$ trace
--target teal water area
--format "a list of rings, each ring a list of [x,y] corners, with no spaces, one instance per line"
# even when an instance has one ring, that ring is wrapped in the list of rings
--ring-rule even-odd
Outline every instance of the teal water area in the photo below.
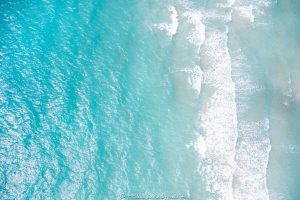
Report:
[[[128,199],[134,197],[172,198],[202,200],[299,200],[300,139],[299,134],[300,71],[299,64],[299,25],[300,3],[295,0],[202,0],[198,1],[176,0],[142,0],[138,1],[120,0],[48,0],[36,1],[1,0],[0,5],[0,199],[95,199],[99,200]]]
[[[186,110],[174,99],[176,95],[168,71],[168,60],[163,58],[169,53],[158,41],[160,36],[150,33],[144,12],[151,12],[151,3],[146,1],[133,2],[125,1],[2,1],[0,5],[1,59],[0,79],[1,119],[1,178],[0,199],[117,199],[121,194],[186,195],[191,188],[197,189],[200,178],[194,176],[196,165],[196,153],[188,153],[185,146],[192,137],[194,123],[188,123],[193,117],[193,113]]]

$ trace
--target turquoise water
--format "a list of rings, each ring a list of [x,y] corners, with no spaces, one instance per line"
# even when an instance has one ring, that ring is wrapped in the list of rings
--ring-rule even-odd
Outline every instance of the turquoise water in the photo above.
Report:
[[[156,199],[231,200],[300,200],[300,156],[299,117],[300,105],[299,28],[300,2],[293,0],[164,0],[110,0],[64,0],[21,1],[15,0],[2,0],[0,6],[0,199],[95,199],[100,200],[149,198]]]

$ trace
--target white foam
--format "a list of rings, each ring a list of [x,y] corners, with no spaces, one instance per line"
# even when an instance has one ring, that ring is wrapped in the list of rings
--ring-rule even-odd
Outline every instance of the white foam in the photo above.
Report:
[[[250,1],[236,1],[238,2],[232,4],[231,6],[233,11],[233,18],[238,22],[242,22],[239,24],[245,24],[243,23],[248,22],[255,25],[266,25],[267,21],[265,19],[266,12],[268,8],[272,4],[276,3],[276,0],[254,0]],[[239,21],[242,20],[244,21]]]
[[[235,0],[227,0],[229,6],[231,7],[235,4]]]
[[[265,89],[259,85],[254,84],[250,77],[238,72],[234,83],[231,76],[232,59],[229,54],[227,45],[228,35],[227,37],[228,29],[226,23],[231,20],[231,11],[218,15],[218,11],[208,11],[204,17],[207,21],[214,20],[223,22],[226,31],[213,30],[206,33],[206,39],[202,46],[201,51],[203,54],[201,58],[205,67],[201,66],[203,70],[203,84],[207,85],[215,90],[213,94],[204,105],[204,107],[201,111],[200,122],[201,135],[194,145],[203,161],[201,168],[201,173],[207,186],[207,190],[212,193],[218,199],[231,200],[235,199],[239,200],[250,199],[264,200],[269,198],[266,182],[266,169],[269,159],[270,141],[266,133],[269,127],[267,118],[254,123],[246,122],[240,122],[238,127],[237,114],[237,107],[247,110],[247,105],[241,102],[235,103],[236,93],[245,97],[263,89]],[[239,7],[242,16],[251,22],[254,22],[253,9],[251,6],[246,8]],[[233,63],[235,67],[242,63]],[[226,6],[234,6],[234,2]],[[239,142],[237,147],[237,138],[239,138]],[[237,83],[237,88],[234,84]]]
[[[205,139],[200,135],[197,140],[193,145],[194,149],[195,148],[202,158],[205,158],[206,150],[207,149]]]
[[[269,196],[267,187],[266,182],[266,170],[268,163],[269,157],[269,153],[271,149],[270,141],[266,133],[269,128],[269,121],[267,118],[257,122],[241,122],[239,126],[239,134],[237,150],[236,154],[236,158],[237,168],[234,174],[234,199],[250,200],[254,199],[261,200],[268,200]]]
[[[221,8],[225,8],[232,7],[234,5],[235,1],[236,0],[218,0],[216,4],[217,6]]]
[[[170,19],[171,17],[171,23],[165,23],[155,24],[154,27],[156,27],[161,30],[165,30],[169,36],[174,36],[177,32],[177,31],[179,24],[178,17],[178,13],[175,7],[174,6],[170,6],[169,8],[169,12],[171,12]]]
[[[189,32],[187,37],[186,39],[191,43],[197,46],[198,46],[198,54],[203,43],[205,39],[205,27],[203,23],[202,22],[202,15],[200,11],[196,11],[191,9],[188,11],[183,13],[183,17],[187,19],[187,22],[193,25],[193,29]]]
[[[169,9],[169,10],[172,14],[171,15],[171,21],[172,19],[171,27],[169,33],[169,35],[175,35],[177,31],[179,23],[178,19],[178,15],[177,11],[174,6],[170,6]]]
[[[190,72],[189,83],[193,89],[197,92],[197,95],[199,95],[201,90],[202,82],[202,71],[200,67],[201,66],[195,66]]]
[[[203,161],[200,171],[207,187],[207,191],[211,193],[219,199],[229,200],[233,199],[232,182],[236,164],[234,159],[235,153],[235,148],[237,136],[237,121],[235,97],[235,86],[231,78],[231,59],[228,51],[227,42],[228,38],[227,34],[229,30],[225,31],[215,30],[206,32],[206,38],[201,49],[201,56],[203,67],[203,84],[213,87],[215,91],[205,104],[200,114],[200,128],[202,134],[194,145]],[[230,13],[223,13],[223,15],[219,15],[218,12],[206,12],[204,18],[209,21],[211,19],[220,21],[226,24],[227,20],[231,18]]]
[[[255,18],[253,12],[253,6],[251,5],[247,6],[238,6],[234,7],[234,9],[239,15],[241,17],[251,22],[252,23],[253,23]]]
[[[205,75],[203,78],[204,83],[208,84],[220,89],[229,90],[234,90],[234,86],[231,77],[231,62],[227,46],[227,32],[214,31],[216,32],[210,32],[210,33],[206,41],[208,44],[203,47],[207,53],[202,57],[205,57],[206,63],[204,63],[210,67],[205,71]]]
[[[236,154],[236,145],[238,135],[237,118],[237,105],[235,101],[236,96],[236,88],[231,76],[231,68],[232,64],[227,45],[228,35],[228,28],[225,24],[231,20],[231,11],[222,13],[220,16],[218,12],[212,11],[206,17],[209,21],[212,17],[213,20],[223,21],[225,28],[225,32],[217,31],[208,32],[202,48],[206,53],[202,56],[206,58],[204,63],[208,66],[203,72],[203,83],[215,88],[215,92],[209,100],[201,114],[200,126],[204,134],[198,140],[195,146],[199,153],[204,160],[201,170],[201,172],[207,185],[207,190],[217,196],[217,199],[231,200],[234,199],[241,199],[241,192],[243,185],[237,189],[234,181],[237,177],[241,180],[247,180],[251,181],[257,178],[265,180],[265,175],[264,171],[258,174],[251,174],[247,177],[247,172],[235,167],[240,166],[235,158]],[[244,89],[243,93],[249,93],[261,89],[253,85],[249,79],[240,79],[239,86],[242,86],[238,89]],[[263,155],[259,161],[268,161],[268,153]],[[257,146],[253,145],[255,150],[263,145],[257,143]],[[261,190],[258,192],[263,192],[264,197],[269,197],[267,193]],[[246,152],[240,151],[238,154],[246,156]],[[243,141],[243,147],[248,145],[247,141]],[[234,2],[227,4],[228,7],[233,6]],[[265,181],[261,181],[261,183],[265,189]],[[265,145],[267,152],[269,151],[269,146]],[[264,162],[262,168],[265,169],[266,162]],[[256,196],[247,194],[251,198]],[[248,109],[245,105],[243,109]],[[249,148],[253,144],[249,143]],[[256,185],[252,183],[252,186],[256,187]],[[242,87],[247,85],[246,89]],[[241,185],[246,182],[240,182]],[[239,108],[243,107],[240,104]],[[251,155],[251,152],[247,152]]]
[[[227,46],[227,32],[216,31],[212,31],[208,33],[202,49],[203,55],[206,59],[204,63],[207,69],[203,71],[203,75],[204,83],[215,89],[215,91],[205,104],[200,117],[200,128],[203,134],[199,138],[195,146],[204,161],[201,169],[201,173],[207,185],[207,190],[215,195],[217,195],[219,199],[233,199],[232,192],[232,184],[233,174],[235,170],[235,160],[234,162],[236,140],[237,136],[237,122],[235,98],[235,87],[231,77],[231,64]]]
[[[201,127],[204,133],[203,139],[200,139],[201,143],[205,142],[206,144],[204,149],[198,148],[200,155],[206,159],[205,163],[202,167],[202,172],[208,187],[208,191],[209,191],[218,195],[220,199],[232,199],[232,183],[233,173],[235,170],[235,163],[234,159],[236,139],[237,134],[236,131],[236,116],[234,98],[234,94],[228,91],[217,91],[209,101],[206,109],[201,116]]]
[[[262,86],[254,83],[250,75],[245,74],[244,70],[246,58],[238,59],[239,62],[232,62],[227,45],[229,29],[227,25],[232,19],[232,10],[234,10],[243,18],[252,23],[256,20],[254,11],[256,7],[251,5],[236,5],[235,1],[225,0],[218,0],[215,8],[202,13],[201,18],[201,22],[206,26],[219,23],[220,30],[216,27],[207,27],[203,43],[201,47],[200,57],[202,72],[202,87],[209,88],[208,96],[212,92],[211,96],[204,102],[201,110],[199,127],[201,134],[192,146],[197,150],[202,161],[200,171],[208,190],[215,199],[228,200],[241,200],[248,199],[265,200],[269,199],[268,190],[266,184],[266,170],[269,158],[269,153],[271,149],[270,141],[267,134],[269,127],[268,117],[256,122],[243,121],[237,122],[238,113],[237,109],[245,111],[249,108],[242,98],[241,102],[235,103],[236,95],[243,98],[246,98],[258,91],[265,90]],[[235,72],[232,73],[232,67],[235,67]],[[238,51],[236,55],[240,54],[241,50]],[[251,66],[245,66],[250,69]],[[231,80],[235,77],[235,81]]]

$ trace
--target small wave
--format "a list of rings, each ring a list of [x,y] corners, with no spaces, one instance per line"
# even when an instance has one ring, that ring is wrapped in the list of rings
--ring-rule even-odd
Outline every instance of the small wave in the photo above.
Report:
[[[164,29],[167,33],[167,35],[172,36],[174,36],[177,32],[177,31],[179,24],[178,17],[178,13],[175,7],[174,6],[170,6],[169,8],[169,12],[171,12],[170,19],[171,17],[171,23],[165,23],[155,24],[154,26],[158,28],[158,29],[163,31]]]
[[[202,22],[202,15],[200,11],[190,10],[188,11],[183,13],[183,17],[186,18],[187,18],[187,22],[193,25],[192,31],[190,31],[187,37],[187,39],[189,42],[198,46],[198,53],[199,53],[201,45],[202,45],[205,39],[205,27],[203,23]]]
[[[171,15],[171,21],[172,19],[171,27],[169,31],[169,35],[175,35],[177,32],[178,27],[179,23],[178,18],[178,13],[174,6],[171,6],[170,5],[169,10],[172,14]]]
[[[178,70],[177,70],[172,73],[177,72],[182,72],[187,73],[189,74],[188,81],[189,84],[196,93],[198,95],[200,94],[202,82],[202,71],[200,67],[200,66],[197,65],[192,68],[185,68]]]

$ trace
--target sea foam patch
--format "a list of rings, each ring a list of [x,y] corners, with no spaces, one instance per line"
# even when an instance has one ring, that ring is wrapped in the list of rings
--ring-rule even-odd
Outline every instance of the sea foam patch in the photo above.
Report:
[[[252,23],[254,22],[255,18],[253,12],[253,6],[251,5],[247,6],[238,6],[234,7],[235,13],[236,11],[238,15],[243,18],[247,20]]]
[[[189,42],[197,46],[198,46],[198,53],[200,50],[200,48],[203,43],[205,39],[205,27],[203,23],[202,22],[202,15],[200,11],[190,10],[188,11],[183,13],[183,18],[186,18],[188,23],[192,24],[193,26],[192,30],[189,32],[187,37],[186,38]]]
[[[196,148],[204,161],[200,172],[206,183],[208,191],[218,196],[218,199],[233,199],[232,184],[233,174],[236,166],[234,158],[235,154],[235,149],[237,134],[237,122],[235,96],[235,87],[231,77],[231,59],[228,50],[227,43],[228,37],[226,31],[213,30],[207,33],[206,39],[201,50],[201,56],[205,56],[205,60],[201,63],[205,65],[203,73],[204,84],[213,88],[214,91],[212,95],[204,105],[200,115],[200,129],[202,133],[197,142]]]
[[[154,27],[157,27],[159,30],[166,31],[168,36],[174,36],[177,32],[178,27],[179,23],[178,18],[178,13],[175,7],[174,6],[170,6],[168,10],[172,14],[170,15],[171,23],[166,23],[154,24]]]

